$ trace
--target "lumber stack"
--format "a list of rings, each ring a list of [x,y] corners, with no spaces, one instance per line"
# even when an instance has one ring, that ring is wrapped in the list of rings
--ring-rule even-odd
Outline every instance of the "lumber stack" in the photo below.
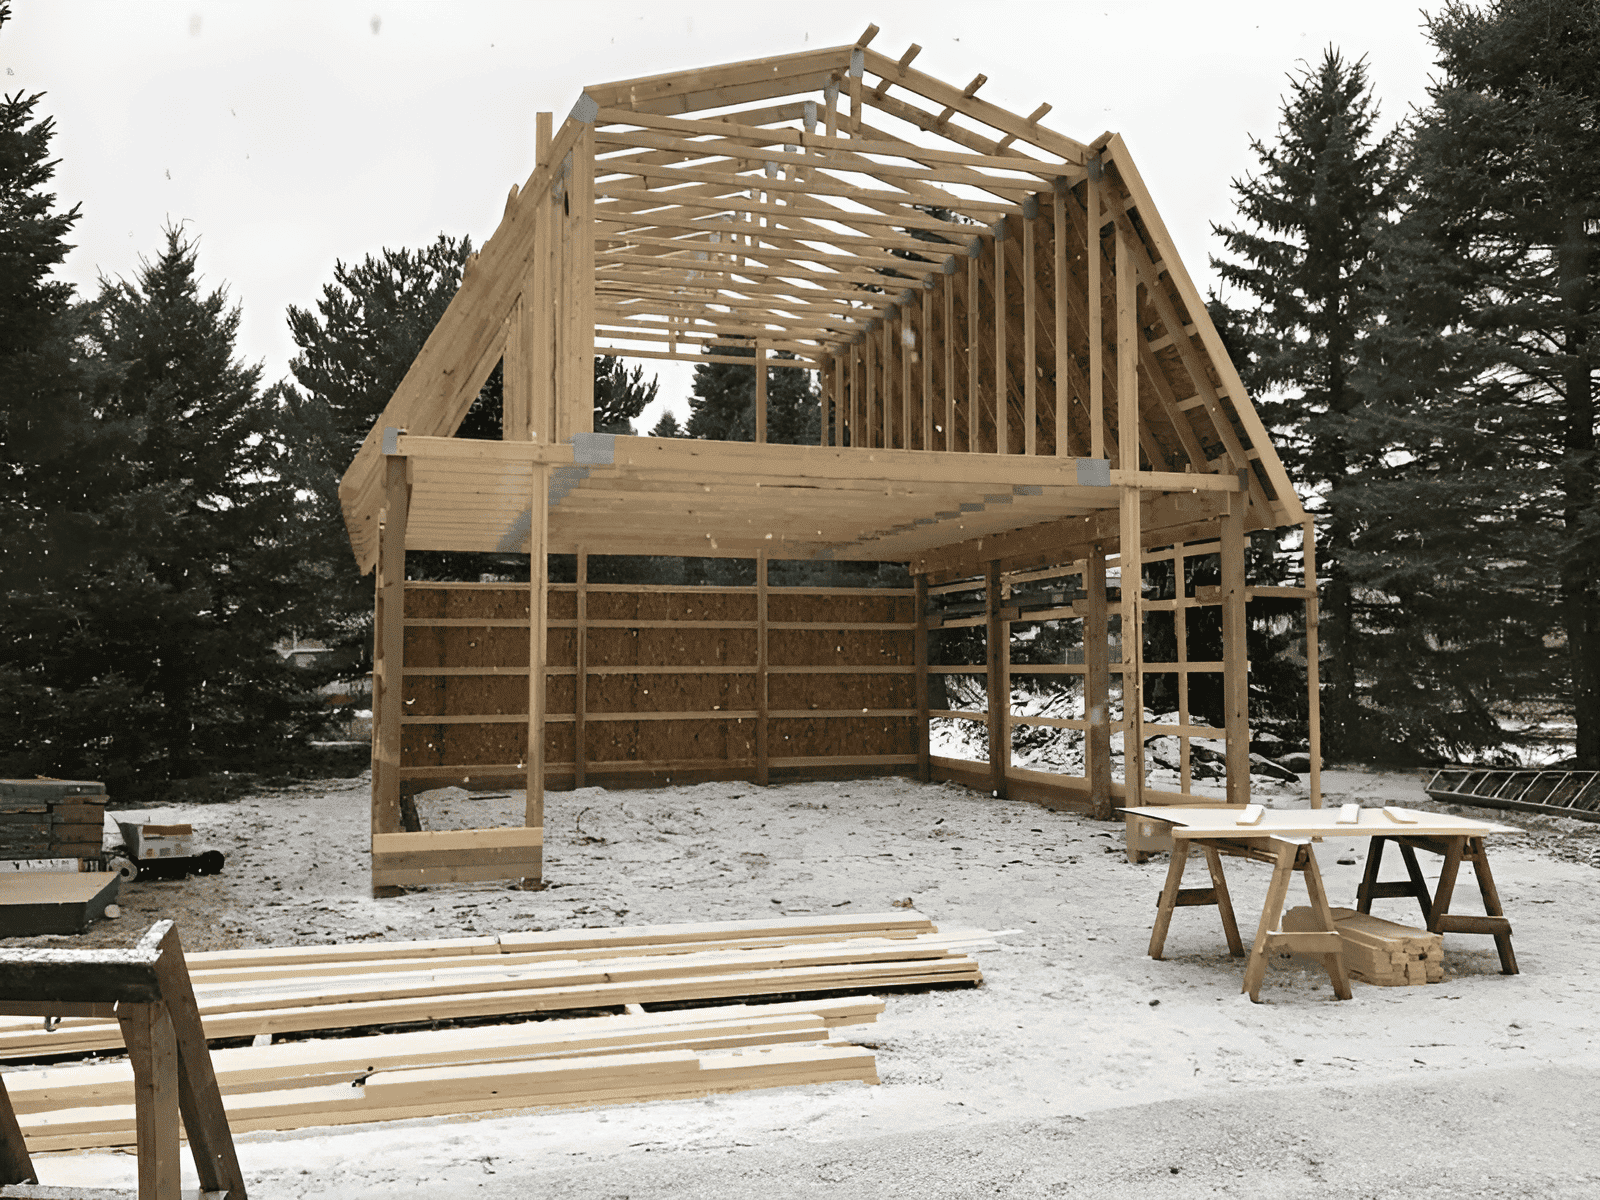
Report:
[[[1378,986],[1411,986],[1442,982],[1444,975],[1441,935],[1410,927],[1344,908],[1333,908],[1331,912],[1341,941],[1345,969],[1352,978]],[[1283,926],[1284,931],[1310,931],[1318,928],[1311,908],[1299,907],[1284,913]]]
[[[875,915],[512,933],[488,937],[405,943],[369,943],[200,953],[188,960],[206,1037],[212,1040],[312,1031],[394,1026],[613,1007],[808,993],[866,992],[889,988],[982,982],[978,965],[961,949],[992,940],[982,931],[939,933],[925,916],[911,911]],[[0,1061],[117,1049],[123,1042],[117,1022],[68,1017],[50,1034],[26,1019],[0,1018]]]
[[[884,1002],[865,997],[534,1021],[515,1024],[331,1038],[214,1051],[212,1058],[232,1130],[283,1130],[408,1118],[694,1097],[720,1092],[834,1082],[878,1083],[872,1051],[830,1039],[837,1027],[874,1021]],[[131,1144],[134,1138],[133,1075],[126,1061],[7,1072],[6,1084],[30,1152]]]
[[[48,779],[0,779],[0,859],[95,858],[101,856],[105,807],[108,798],[101,782]]]

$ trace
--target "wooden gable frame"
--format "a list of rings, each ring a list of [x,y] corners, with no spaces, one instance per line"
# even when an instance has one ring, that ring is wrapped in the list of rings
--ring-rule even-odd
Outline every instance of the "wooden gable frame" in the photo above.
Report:
[[[1042,124],[1048,104],[1023,117],[981,99],[982,76],[959,88],[914,69],[915,45],[897,60],[871,49],[872,26],[856,44],[588,87],[558,129],[541,113],[537,166],[509,195],[500,227],[468,263],[461,287],[358,452],[339,489],[354,551],[363,571],[390,565],[408,549],[904,560],[929,584],[1211,535],[1306,524],[1305,512],[1120,135],[1079,142]],[[591,363],[596,355],[751,364],[757,380],[755,445],[593,434]],[[778,368],[815,370],[822,394],[820,446],[765,446],[766,373]],[[452,438],[495,364],[504,366],[504,440],[495,443]]]

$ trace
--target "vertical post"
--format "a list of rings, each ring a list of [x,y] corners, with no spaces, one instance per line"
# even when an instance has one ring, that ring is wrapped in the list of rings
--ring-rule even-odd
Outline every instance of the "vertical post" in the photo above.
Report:
[[[898,336],[901,371],[900,389],[901,396],[900,444],[902,449],[913,449],[912,366],[915,348],[913,340],[915,334],[909,304],[903,304],[900,309]]]
[[[986,643],[987,649],[988,729],[991,790],[994,796],[1003,799],[1007,795],[1006,772],[1010,762],[1009,623],[1003,619],[1000,562],[995,560],[986,564],[985,592],[987,611]]]
[[[994,225],[994,365],[995,453],[1003,455],[1009,453],[1009,371],[1007,344],[1006,259],[1004,241],[1007,235],[1007,219],[1003,218]]]
[[[1038,209],[1038,196],[1029,196],[1024,203],[1023,240],[1024,376],[1024,454],[1037,455],[1037,387],[1038,377],[1037,354],[1036,270],[1036,220]]]
[[[844,362],[845,352],[841,346],[836,352],[834,358],[834,375],[832,415],[833,419],[833,445],[840,447],[845,446],[844,431],[844,400],[846,395]]]
[[[1085,564],[1084,589],[1087,594],[1087,610],[1084,620],[1083,638],[1085,661],[1085,713],[1087,725],[1086,758],[1092,815],[1099,819],[1110,819],[1112,813],[1111,790],[1109,676],[1109,626],[1106,589],[1106,559],[1104,545],[1095,543]]]
[[[914,649],[915,675],[914,679],[917,740],[918,777],[921,782],[929,782],[931,778],[929,687],[929,635],[927,614],[928,600],[928,580],[926,574],[914,575],[915,634]]]
[[[508,319],[508,334],[502,362],[503,374],[502,441],[531,441],[533,425],[532,382],[530,367],[531,337],[530,323],[532,310],[532,299],[525,294],[519,296]],[[538,205],[530,200],[529,209],[536,210]]]
[[[850,134],[859,139],[862,109],[862,78],[864,74],[864,48],[856,47],[852,52],[849,74],[850,109]]]
[[[878,422],[877,413],[878,373],[877,352],[877,330],[868,329],[866,341],[862,342],[862,375],[866,380],[866,413],[862,413],[862,429],[866,430],[866,441],[862,445],[877,445],[873,431]]]
[[[765,344],[757,340],[755,352],[755,362],[754,439],[757,444],[765,444],[767,440],[767,389],[768,379]]]
[[[587,632],[587,551],[581,544],[576,547],[574,656],[575,668],[574,711],[574,788],[586,787],[586,764]]]
[[[570,372],[569,425],[566,438],[577,432],[593,432],[593,397],[595,286],[594,183],[595,126],[591,115],[574,147],[572,176],[569,186],[573,218],[569,230],[572,241],[570,261],[574,294]]]
[[[385,455],[385,513],[380,535],[375,591],[373,686],[374,719],[371,833],[376,834],[401,831],[400,784],[404,674],[406,535],[409,499],[408,464],[404,455]],[[373,896],[399,896],[400,888],[373,887]],[[397,431],[385,430],[386,443]]]
[[[1174,629],[1176,648],[1179,725],[1185,727],[1190,725],[1188,655],[1186,622],[1189,603],[1185,574],[1186,570],[1186,557],[1182,541],[1173,547],[1173,560],[1175,576]],[[1179,734],[1179,761],[1180,792],[1189,793],[1192,783],[1191,744],[1187,733]]]
[[[530,591],[529,595],[528,708],[525,808],[525,827],[542,829],[544,822],[546,678],[548,611],[548,508],[549,466],[537,463],[531,465],[529,552]],[[540,878],[524,878],[523,887],[540,887]]]
[[[1303,585],[1307,592],[1305,603],[1308,716],[1308,751],[1310,778],[1310,808],[1320,808],[1322,804],[1320,785],[1321,761],[1320,713],[1319,606],[1317,594],[1316,549],[1313,517],[1307,516],[1302,525]]]
[[[757,615],[757,649],[758,657],[756,678],[757,704],[756,731],[756,771],[758,784],[764,787],[770,783],[769,716],[768,575],[768,557],[763,551],[756,555]]]
[[[171,1017],[164,1002],[118,1004],[118,1018],[134,1075],[138,1194],[141,1200],[178,1200],[180,1193],[179,1120],[177,1043]]]
[[[919,352],[922,371],[920,392],[921,416],[921,431],[919,448],[923,450],[933,450],[933,301],[930,290],[925,289],[920,293],[921,335]]]
[[[824,131],[826,136],[830,138],[836,137],[838,133],[838,114],[837,107],[839,88],[838,79],[831,79],[824,89],[824,100],[825,108]]]
[[[548,191],[544,196],[535,198],[531,216],[535,221],[532,258],[524,297],[529,309],[526,351],[529,374],[530,440],[548,442],[556,441],[555,398],[555,346],[552,253],[556,243],[558,219],[555,206]],[[539,161],[542,165],[548,162],[552,134],[550,113],[539,113],[536,118]]]
[[[1136,483],[1126,483],[1120,493],[1121,618],[1124,738],[1125,805],[1141,804],[1144,779],[1143,740],[1143,640],[1141,495]],[[1116,351],[1119,468],[1131,480],[1139,470],[1137,346],[1137,283],[1131,256],[1133,252],[1119,228],[1115,236]]]
[[[896,338],[890,322],[886,320],[881,328],[881,366],[882,370],[881,393],[882,436],[880,444],[886,449],[894,447],[893,426],[893,394],[893,370]]]
[[[1090,457],[1106,458],[1104,430],[1103,343],[1104,339],[1102,299],[1100,183],[1093,168],[1086,179],[1086,256],[1090,447]]]
[[[944,420],[944,434],[941,444],[945,452],[955,449],[955,429],[956,407],[955,401],[954,326],[954,275],[946,273],[943,277],[943,324],[942,335],[944,356],[944,389],[945,393]]]
[[[1226,797],[1229,804],[1248,804],[1250,799],[1248,703],[1248,667],[1244,516],[1249,494],[1242,492],[1228,494],[1229,510],[1221,520],[1221,544],[1222,626],[1224,681],[1224,708],[1226,751]]]
[[[1065,207],[1064,180],[1058,180],[1052,195],[1053,245],[1055,417],[1054,441],[1056,455],[1061,456],[1070,454],[1070,400],[1068,380],[1068,285],[1066,242],[1067,220]]]
[[[977,253],[981,251],[981,242],[976,239],[967,259],[967,342],[968,386],[967,390],[968,426],[968,452],[977,453],[981,446],[979,432],[981,421],[979,349],[979,281]]]

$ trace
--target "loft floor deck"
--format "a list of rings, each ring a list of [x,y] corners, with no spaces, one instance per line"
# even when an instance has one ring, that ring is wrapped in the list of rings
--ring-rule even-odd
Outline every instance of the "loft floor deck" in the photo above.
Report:
[[[410,494],[406,549],[527,553],[535,473],[545,477],[550,552],[571,552],[581,545],[593,552],[789,558],[908,560],[932,549],[1115,510],[1124,490],[1193,497],[1184,519],[1203,521],[1240,482],[1235,475],[1113,471],[1103,459],[862,448],[755,444],[581,433],[566,445],[396,435],[393,450],[406,459]],[[376,519],[376,506],[349,514],[353,524]]]

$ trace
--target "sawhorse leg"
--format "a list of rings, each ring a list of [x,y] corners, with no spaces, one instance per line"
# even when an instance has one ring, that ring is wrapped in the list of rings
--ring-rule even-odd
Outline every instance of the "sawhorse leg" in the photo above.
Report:
[[[1519,974],[1511,942],[1511,926],[1503,911],[1487,860],[1485,841],[1482,837],[1462,837],[1449,838],[1441,874],[1428,919],[1429,932],[1487,934],[1494,937],[1503,975]],[[1460,866],[1463,860],[1472,864],[1485,910],[1486,916],[1450,915],[1449,907]]]
[[[1162,955],[1174,908],[1180,906],[1215,905],[1218,909],[1231,954],[1237,957],[1244,953],[1221,862],[1221,855],[1216,847],[1204,841],[1199,844],[1205,858],[1212,883],[1212,888],[1183,889],[1180,885],[1185,866],[1191,850],[1191,839],[1179,836],[1175,830],[1169,869],[1158,904],[1158,910],[1149,948],[1149,956],[1159,960]]]
[[[1271,843],[1275,854],[1274,867],[1256,936],[1247,965],[1242,989],[1255,1002],[1259,1002],[1259,991],[1265,976],[1268,954],[1279,949],[1321,957],[1338,999],[1349,999],[1353,996],[1342,962],[1342,944],[1335,928],[1317,865],[1308,841],[1301,839],[1274,839]],[[1303,872],[1313,911],[1322,927],[1317,931],[1299,932],[1278,931],[1292,875],[1296,871]]]
[[[118,1018],[134,1073],[138,1200],[178,1200],[180,1193],[178,1049],[173,1024],[165,1003],[157,1002],[118,1005]]]
[[[25,1140],[6,1091],[2,1075],[0,1075],[0,1184],[24,1184],[36,1182],[37,1177],[27,1150]]]

